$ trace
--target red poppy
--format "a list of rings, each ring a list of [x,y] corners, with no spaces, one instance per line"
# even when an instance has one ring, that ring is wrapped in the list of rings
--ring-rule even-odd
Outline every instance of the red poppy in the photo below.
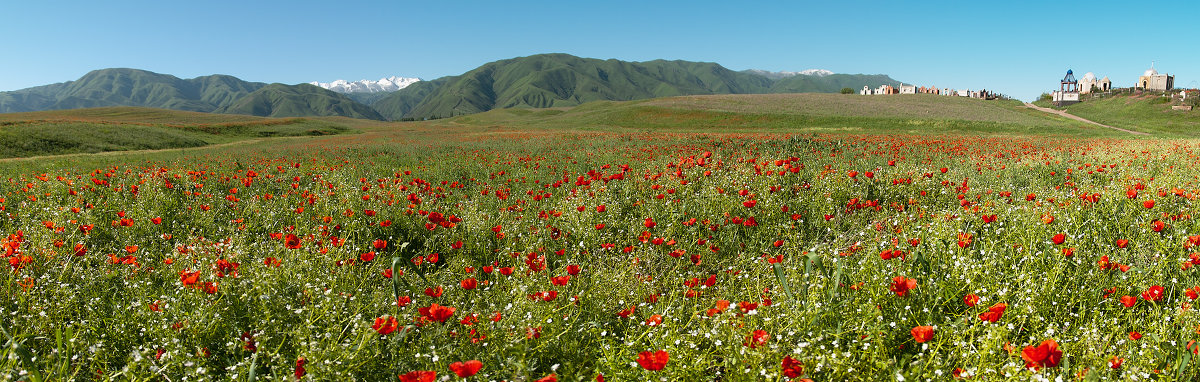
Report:
[[[557,375],[555,374],[551,374],[546,376],[535,381],[536,382],[558,382]]]
[[[1157,285],[1155,285],[1150,287],[1140,295],[1143,299],[1156,302],[1161,300],[1164,296],[1164,287]]]
[[[377,317],[374,321],[373,327],[379,334],[383,335],[387,335],[393,333],[396,329],[398,325],[398,322],[396,318],[392,316],[385,316],[383,317]]]
[[[1152,209],[1155,205],[1155,201],[1153,200],[1144,200],[1143,203],[1144,208],[1148,209]]]
[[[414,371],[398,376],[401,382],[432,382],[436,381],[437,377],[436,371]]]
[[[784,375],[789,378],[797,378],[803,375],[803,366],[801,362],[792,358],[791,356],[785,356],[782,361],[781,364],[782,371]]]
[[[889,290],[891,291],[900,297],[906,297],[909,291],[917,287],[917,281],[914,279],[909,279],[902,276],[897,276],[893,279]]]
[[[1125,295],[1120,298],[1120,300],[1121,304],[1128,308],[1130,308],[1137,304],[1137,298],[1133,296]]]
[[[440,285],[435,287],[427,287],[424,292],[427,296],[436,298],[441,296],[444,290]]]
[[[289,249],[299,249],[301,246],[301,241],[296,235],[292,234],[287,234],[285,238],[285,247]]]
[[[1058,245],[1063,243],[1064,242],[1066,238],[1065,234],[1060,233],[1053,236],[1052,240],[1054,244]]]
[[[434,303],[427,307],[423,307],[418,309],[419,314],[424,318],[428,320],[443,323],[454,315],[456,309],[452,307],[442,306]]]
[[[1116,246],[1119,248],[1126,248],[1129,242],[1128,240],[1123,239],[1120,239],[1116,240]]]
[[[743,342],[743,346],[751,348],[755,348],[766,345],[769,341],[770,337],[769,333],[763,330],[756,330],[747,336],[746,340]]]
[[[637,362],[640,366],[647,370],[654,371],[662,370],[669,360],[669,353],[664,350],[659,350],[655,352],[647,351],[640,352]]]
[[[1109,367],[1113,369],[1120,369],[1125,359],[1114,356],[1113,355],[1108,362]]]
[[[973,294],[969,294],[965,296],[964,296],[963,300],[964,304],[970,307],[974,307],[978,303],[980,299],[977,295]]]
[[[1043,341],[1038,347],[1026,346],[1022,351],[1021,357],[1026,361],[1026,368],[1037,370],[1044,367],[1057,367],[1061,361],[1062,353],[1058,348],[1057,342],[1051,339]]]
[[[462,288],[467,290],[471,290],[476,289],[476,288],[478,284],[477,280],[474,278],[469,278],[464,280],[460,283]]]
[[[307,362],[306,358],[300,357],[302,358],[298,358],[295,365],[294,374],[297,380],[302,378],[307,374],[306,370],[304,366]]]
[[[918,326],[911,329],[910,332],[913,337],[915,342],[920,343],[924,343],[929,341],[933,338],[934,334],[934,328],[931,326]]]
[[[388,243],[384,240],[380,239],[377,239],[373,241],[372,246],[377,250],[382,250],[386,248]]]
[[[986,312],[982,313],[978,316],[980,320],[989,322],[994,323],[998,321],[1003,315],[1007,307],[1006,303],[1001,302],[996,304],[989,308]]]
[[[449,365],[449,367],[455,374],[461,378],[466,378],[477,374],[482,367],[481,361],[477,360],[471,360],[464,362],[455,362]]]

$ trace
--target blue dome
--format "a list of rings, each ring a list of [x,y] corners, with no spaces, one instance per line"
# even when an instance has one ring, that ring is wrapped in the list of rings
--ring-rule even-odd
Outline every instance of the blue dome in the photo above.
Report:
[[[1068,75],[1073,74],[1073,71],[1069,69],[1067,72]]]

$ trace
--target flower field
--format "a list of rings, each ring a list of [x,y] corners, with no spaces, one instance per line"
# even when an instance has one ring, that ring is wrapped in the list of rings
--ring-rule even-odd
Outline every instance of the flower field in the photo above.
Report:
[[[0,163],[0,242],[8,267],[0,276],[1,377],[8,380],[505,380],[509,381],[806,380],[1196,380],[1200,317],[1193,306],[1200,290],[1200,227],[1195,220],[1200,147],[1189,141],[1043,138],[682,134],[490,131],[456,136],[407,134],[312,138],[272,147],[236,148],[183,155],[120,156],[59,162]]]

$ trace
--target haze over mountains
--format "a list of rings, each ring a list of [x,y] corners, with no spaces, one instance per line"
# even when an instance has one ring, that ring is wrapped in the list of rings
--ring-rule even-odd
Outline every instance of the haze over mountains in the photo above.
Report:
[[[595,100],[629,100],[682,95],[820,92],[833,93],[846,87],[857,89],[865,85],[899,84],[886,75],[836,74],[826,70],[809,70],[800,72],[732,71],[716,63],[658,60],[643,62],[582,58],[564,54],[544,54],[490,62],[463,74],[424,81],[413,78],[391,77],[375,81],[341,81],[292,85],[250,82],[226,75],[215,75],[186,79],[142,70],[121,68],[95,70],[74,81],[0,93],[0,113],[112,106],[137,106],[192,111],[277,117],[330,116],[387,120],[439,118],[482,112],[496,108],[572,106]]]

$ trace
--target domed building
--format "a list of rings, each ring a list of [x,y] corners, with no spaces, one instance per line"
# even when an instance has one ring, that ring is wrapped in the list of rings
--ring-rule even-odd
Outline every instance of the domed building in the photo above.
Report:
[[[1139,78],[1135,88],[1151,91],[1167,91],[1174,88],[1174,75],[1161,74],[1154,68],[1152,63],[1152,67],[1144,72]]]
[[[1080,94],[1088,94],[1094,89],[1100,92],[1106,92],[1111,91],[1111,82],[1107,76],[1102,79],[1097,79],[1094,73],[1088,72],[1078,81],[1079,91]]]

